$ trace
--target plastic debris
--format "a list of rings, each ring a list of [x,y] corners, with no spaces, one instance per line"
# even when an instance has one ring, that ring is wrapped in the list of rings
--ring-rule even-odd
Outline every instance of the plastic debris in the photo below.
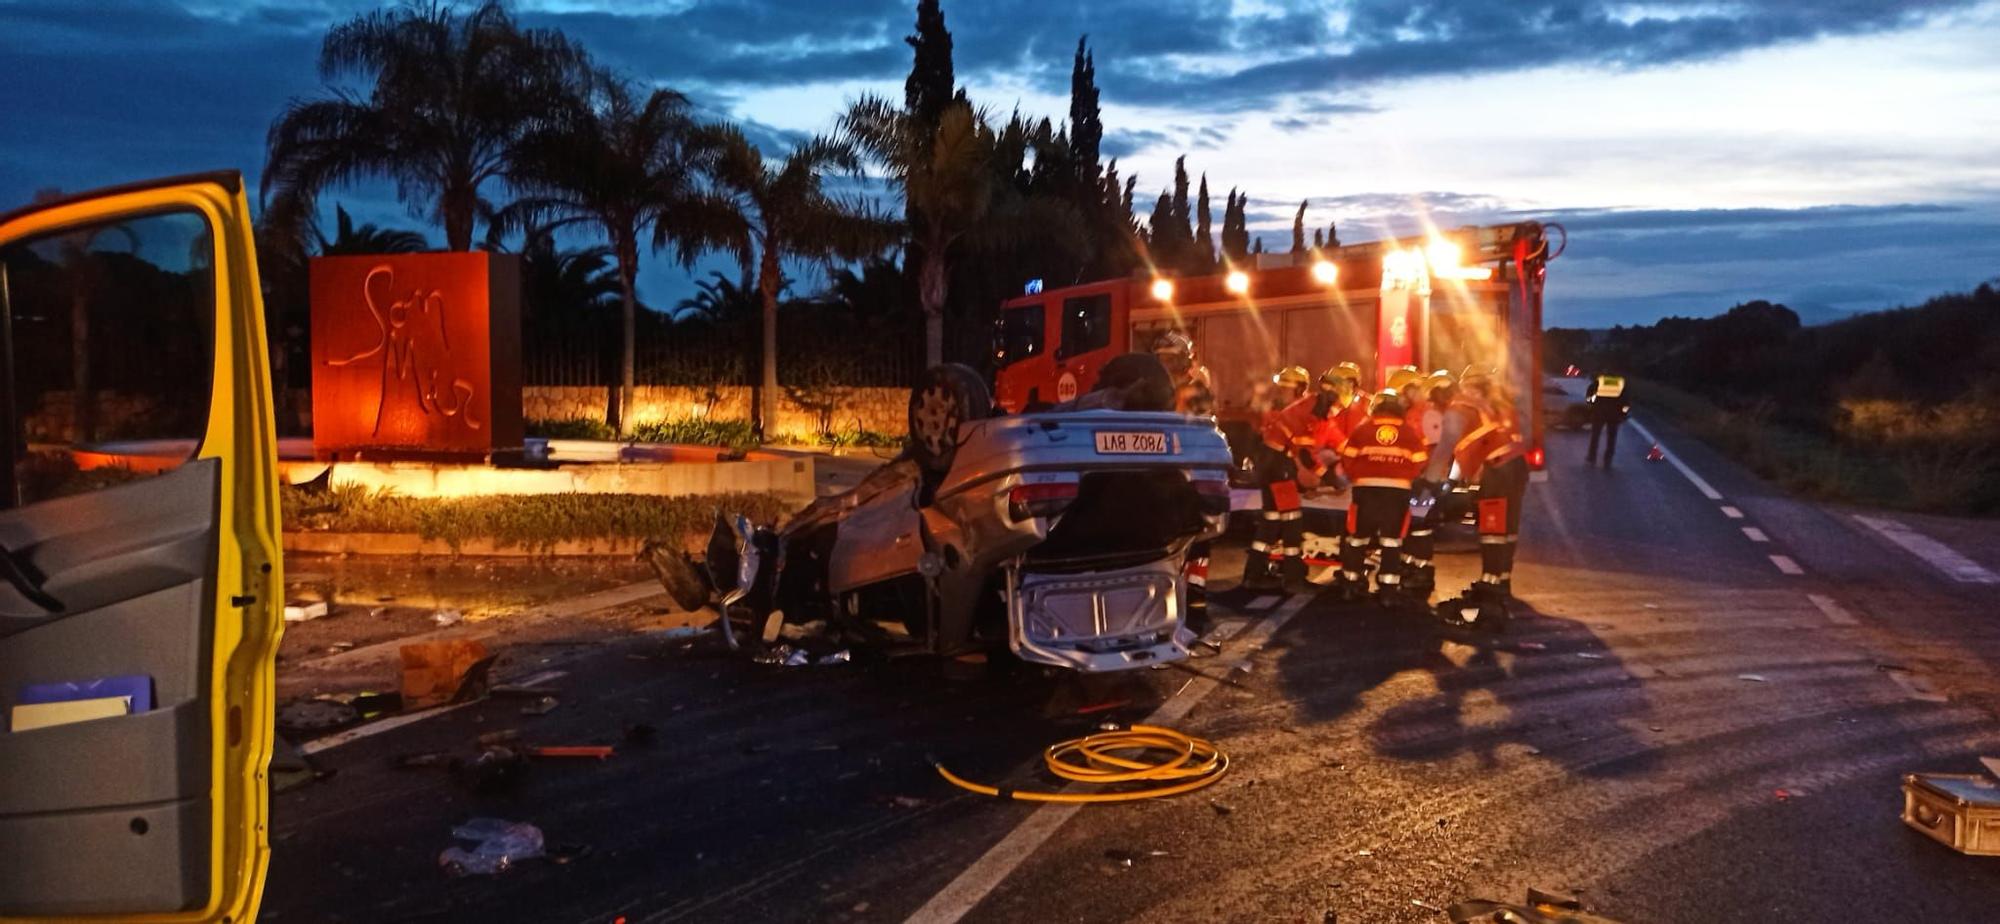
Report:
[[[1216,815],[1225,816],[1232,814],[1234,810],[1233,806],[1219,801],[1212,801],[1210,804]]]
[[[1761,683],[1768,682],[1766,677],[1760,674],[1748,673],[1738,675],[1738,679],[1741,681]]]
[[[851,663],[851,654],[849,650],[844,649],[839,651],[826,655],[818,659],[816,663],[820,665],[833,665]]]
[[[356,647],[356,643],[343,641],[334,643],[326,649],[329,654],[336,654],[352,650]]]
[[[685,640],[698,638],[707,634],[711,628],[707,626],[680,626],[654,633],[655,637],[665,640]]]
[[[560,701],[554,696],[542,696],[537,699],[525,705],[519,710],[522,715],[545,715],[558,707]]]
[[[308,621],[326,616],[329,612],[329,604],[324,601],[307,603],[287,604],[284,608],[283,617],[286,622],[301,622]]]
[[[1645,461],[1654,462],[1664,461],[1666,457],[1661,447],[1657,444],[1653,444],[1645,456]]]
[[[782,644],[769,646],[764,652],[753,657],[753,663],[767,665],[785,665],[794,651],[790,646]]]
[[[805,666],[811,662],[811,656],[805,651],[801,649],[793,649],[782,662],[784,666],[791,667]]]
[[[470,849],[458,846],[449,847],[440,854],[439,863],[452,876],[496,874],[522,862],[543,857],[544,841],[542,830],[532,824],[483,817],[471,819],[451,831],[453,838],[473,844]]]
[[[435,625],[439,627],[448,627],[463,621],[463,613],[458,609],[437,610],[432,617]]]
[[[1595,660],[1603,660],[1606,656],[1600,653],[1580,652],[1575,656],[1582,659]]]

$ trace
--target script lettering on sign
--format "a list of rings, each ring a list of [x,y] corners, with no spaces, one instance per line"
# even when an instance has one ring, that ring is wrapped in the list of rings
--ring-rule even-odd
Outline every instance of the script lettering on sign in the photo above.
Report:
[[[325,365],[338,368],[374,360],[380,371],[380,385],[371,433],[380,437],[384,410],[399,389],[410,388],[419,411],[459,418],[466,427],[476,430],[483,426],[470,410],[477,388],[473,380],[453,374],[451,345],[445,318],[448,303],[442,289],[410,289],[401,297],[397,297],[394,268],[385,264],[372,267],[362,279],[360,298],[377,331],[374,344],[349,356],[326,359]]]

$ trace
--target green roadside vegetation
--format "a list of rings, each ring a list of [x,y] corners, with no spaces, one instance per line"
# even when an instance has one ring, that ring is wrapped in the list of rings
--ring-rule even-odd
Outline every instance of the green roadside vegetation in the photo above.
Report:
[[[639,443],[669,443],[725,447],[739,451],[759,447],[752,423],[741,419],[717,419],[688,417],[673,420],[641,422],[633,427],[628,440]],[[803,440],[793,433],[781,434],[771,445],[803,446],[833,448],[900,448],[905,441],[902,435],[858,428],[847,428],[818,434],[809,440]],[[557,439],[615,440],[616,436],[610,426],[596,418],[573,418],[565,420],[528,420],[526,427],[529,436]]]
[[[370,533],[416,533],[426,540],[443,540],[456,551],[469,540],[490,540],[500,547],[545,552],[564,541],[658,538],[677,546],[711,529],[717,510],[743,514],[760,523],[777,522],[792,512],[793,505],[771,494],[740,493],[694,497],[666,497],[636,494],[589,494],[511,495],[456,498],[416,498],[344,484],[317,491],[286,485],[281,490],[282,515],[286,530]]]
[[[1624,373],[1634,378],[1633,401],[1777,485],[1803,497],[1891,508],[1964,515],[2000,516],[2000,293],[1984,284],[1972,292],[1939,296],[1916,307],[1864,314],[1829,324],[1804,327],[1789,308],[1764,302],[1745,303],[1714,319],[1669,318],[1650,326],[1591,331],[1551,329],[1544,343],[1550,366],[1559,369],[1574,362],[1588,373]]]

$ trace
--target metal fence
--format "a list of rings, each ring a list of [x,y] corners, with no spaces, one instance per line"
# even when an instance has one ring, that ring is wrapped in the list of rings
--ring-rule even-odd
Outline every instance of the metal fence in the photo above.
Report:
[[[779,380],[782,385],[807,386],[906,387],[914,381],[920,364],[914,331],[880,323],[863,323],[831,313],[820,316],[794,310],[781,316],[779,327]],[[672,323],[642,316],[635,338],[635,378],[638,385],[752,385],[758,377],[761,361],[757,329],[754,324]],[[607,386],[619,381],[621,342],[615,323],[530,325],[523,333],[523,383],[530,386]]]

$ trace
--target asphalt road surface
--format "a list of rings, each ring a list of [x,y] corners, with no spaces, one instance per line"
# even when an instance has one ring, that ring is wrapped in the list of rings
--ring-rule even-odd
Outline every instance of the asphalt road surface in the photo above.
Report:
[[[1582,468],[1579,436],[1552,436],[1552,479],[1530,489],[1514,631],[1489,643],[1447,639],[1423,620],[1312,599],[1221,595],[1222,653],[1181,667],[1084,682],[1016,670],[950,680],[923,658],[786,670],[649,638],[601,646],[558,664],[556,711],[524,717],[519,699],[493,699],[317,753],[329,777],[274,798],[274,854],[263,914],[272,921],[1328,921],[1444,921],[1440,909],[1472,896],[1518,900],[1529,885],[1578,891],[1589,910],[1625,922],[1983,921],[2000,919],[2000,860],[1958,856],[1899,823],[1901,773],[1978,770],[1977,755],[2000,754],[2000,616],[1992,606],[2000,549],[1980,527],[1834,510],[1780,497],[1689,441],[1654,425],[1677,465],[1640,461],[1648,437],[1629,430],[1612,473]],[[1154,717],[1216,740],[1236,761],[1221,784],[1179,799],[1069,811],[972,796],[947,786],[930,769],[932,757],[971,778],[1041,787],[1040,748],[1108,721]],[[475,736],[505,728],[532,744],[615,744],[609,760],[539,760],[515,784],[481,794],[438,767],[395,769],[399,755],[471,752]],[[487,877],[447,878],[436,864],[453,825],[478,815],[535,823],[560,855]],[[1469,544],[1445,558],[1441,586],[1460,587],[1474,566]],[[655,729],[649,742],[626,737],[638,723]]]

